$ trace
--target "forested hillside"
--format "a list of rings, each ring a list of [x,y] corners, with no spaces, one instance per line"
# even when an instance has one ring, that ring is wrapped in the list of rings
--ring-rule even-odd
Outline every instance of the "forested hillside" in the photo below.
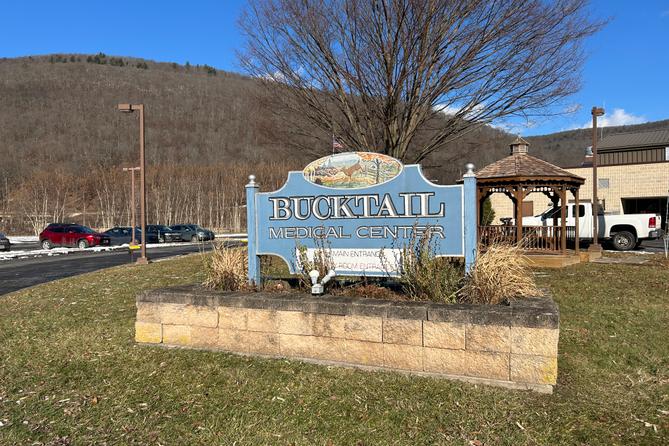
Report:
[[[134,58],[68,54],[0,60],[0,231],[22,232],[39,229],[48,222],[58,220],[84,222],[97,228],[129,223],[129,176],[120,169],[137,163],[138,131],[137,116],[117,112],[116,105],[123,102],[144,103],[146,107],[146,132],[149,220],[159,223],[190,221],[218,228],[238,229],[244,225],[243,188],[248,174],[255,173],[264,189],[272,188],[282,183],[287,170],[301,168],[314,157],[331,152],[331,136],[311,129],[304,122],[299,128],[286,122],[300,122],[300,116],[282,117],[258,79],[215,70],[211,67],[158,63]],[[513,136],[487,125],[467,134],[424,163],[428,177],[441,182],[451,182],[459,176],[465,163],[471,160],[479,167],[505,156]],[[561,165],[578,165],[591,137],[587,129],[530,138],[532,154]],[[668,128],[669,120],[632,127],[641,129]],[[633,128],[607,128],[606,132],[628,131]]]

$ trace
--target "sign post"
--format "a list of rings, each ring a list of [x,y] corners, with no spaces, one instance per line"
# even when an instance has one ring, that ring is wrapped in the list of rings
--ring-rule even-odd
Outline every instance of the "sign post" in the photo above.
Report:
[[[249,175],[249,182],[246,186],[247,218],[248,257],[248,275],[249,285],[261,285],[260,260],[257,254],[257,228],[256,195],[259,188],[255,181],[255,175]]]
[[[474,173],[474,166],[471,162],[465,165],[467,172],[463,175],[464,185],[464,225],[465,251],[464,255],[465,259],[465,273],[469,272],[475,260],[477,251],[477,235],[478,225],[477,218],[476,181],[476,177]]]
[[[431,255],[463,258],[468,272],[475,259],[477,234],[476,179],[472,165],[468,163],[463,185],[438,185],[427,180],[418,165],[404,165],[389,156],[368,152],[349,152],[328,156],[312,162],[302,171],[291,171],[286,182],[278,191],[260,193],[253,174],[246,186],[249,263],[248,268],[249,283],[260,285],[261,281],[259,255],[273,255],[282,258],[293,275],[301,271],[300,258],[305,255],[310,260],[325,253],[334,266],[336,276],[397,276],[401,274],[403,252],[418,241],[428,239]]]

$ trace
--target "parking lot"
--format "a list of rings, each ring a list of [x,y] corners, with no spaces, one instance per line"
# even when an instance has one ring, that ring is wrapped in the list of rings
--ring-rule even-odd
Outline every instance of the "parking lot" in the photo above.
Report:
[[[0,296],[18,290],[39,284],[115,266],[132,263],[137,259],[139,253],[120,250],[98,252],[91,250],[85,250],[81,252],[73,252],[67,255],[15,258],[17,259],[0,262]],[[176,246],[155,247],[147,249],[147,255],[152,261],[177,256],[210,251],[213,245],[210,241],[202,243],[189,243]]]

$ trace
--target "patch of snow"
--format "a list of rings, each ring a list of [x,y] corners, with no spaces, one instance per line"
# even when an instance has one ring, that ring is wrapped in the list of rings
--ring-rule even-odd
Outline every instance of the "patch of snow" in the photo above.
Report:
[[[39,242],[39,237],[37,236],[7,236],[7,237],[10,241],[12,244],[29,243],[35,243]]]
[[[48,256],[66,255],[70,253],[83,252],[105,252],[121,250],[127,250],[130,244],[121,244],[123,245],[103,246],[97,246],[83,249],[77,248],[73,248],[59,247],[48,250],[44,249],[28,250],[15,250],[7,252],[0,252],[0,261],[21,258]],[[147,244],[147,249],[154,248],[162,248],[195,245],[206,243],[207,242],[199,242],[195,243],[185,242],[175,242],[171,243],[159,243]]]
[[[608,250],[603,250],[603,252],[618,254],[622,254],[641,255],[652,255],[657,253],[658,252],[648,251],[628,251]]]

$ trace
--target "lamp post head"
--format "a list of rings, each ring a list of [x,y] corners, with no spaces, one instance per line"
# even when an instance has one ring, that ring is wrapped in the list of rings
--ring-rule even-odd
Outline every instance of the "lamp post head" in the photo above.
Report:
[[[592,116],[602,116],[606,113],[605,112],[604,108],[598,107],[593,107],[591,111]]]
[[[117,105],[117,109],[122,112],[127,113],[131,113],[137,110],[141,112],[145,109],[143,104],[133,104],[123,103]]]

